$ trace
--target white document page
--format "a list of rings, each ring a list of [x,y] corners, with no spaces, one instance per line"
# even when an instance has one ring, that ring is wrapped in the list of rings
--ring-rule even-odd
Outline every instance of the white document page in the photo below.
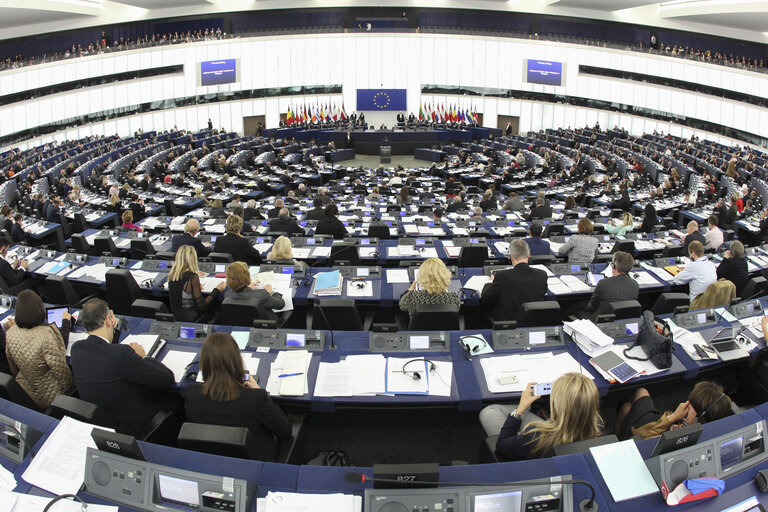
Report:
[[[128,335],[119,343],[128,345],[132,343],[137,343],[141,345],[147,355],[151,355],[150,352],[156,341],[158,340],[159,336],[155,334],[138,334],[134,335]]]
[[[451,385],[453,373],[453,363],[450,361],[440,361],[434,361],[436,368],[435,370],[428,373],[429,385],[429,395],[434,396],[451,396]]]
[[[280,394],[282,396],[301,396],[307,392],[307,373],[312,355],[306,350],[283,351],[282,369],[278,375]],[[280,374],[295,374],[299,374],[288,377],[279,377]]]
[[[17,483],[13,474],[13,473],[4,468],[5,467],[0,466],[0,490],[6,490],[10,491],[16,487]],[[0,507],[0,512],[2,509]]]
[[[483,275],[476,276],[472,276],[464,285],[464,287],[470,289],[475,290],[480,293],[485,285],[486,284],[491,282],[490,277]]]
[[[77,332],[75,333],[70,333],[69,340],[67,347],[66,356],[71,358],[71,352],[72,348],[75,343],[87,338],[89,334],[85,333],[81,333]]]
[[[325,257],[330,257],[332,247],[328,246],[318,246],[313,249],[312,253],[312,257],[316,258]]]
[[[188,365],[195,359],[196,353],[194,352],[186,352],[171,350],[169,350],[164,357],[161,362],[174,373],[174,378],[177,383],[183,379],[187,371]]]
[[[25,481],[35,486],[55,494],[73,494],[77,493],[84,480],[86,457],[86,451],[88,447],[97,448],[91,437],[92,425],[75,420],[65,416],[59,423],[38,452],[22,476]]]
[[[362,280],[348,280],[346,288],[346,293],[348,297],[373,297],[373,285],[372,281]]]
[[[380,354],[364,354],[360,355],[348,355],[345,361],[350,365],[353,376],[353,395],[368,395],[381,394],[385,393],[385,384],[386,358]]]
[[[590,448],[590,452],[595,460],[601,475],[607,486],[614,501],[618,502],[655,493],[661,493],[644,462],[634,441],[630,439],[626,441]]]
[[[323,511],[346,512],[362,512],[362,497],[343,494],[311,494],[280,492],[268,492],[267,497],[257,500],[257,511],[262,512],[314,512]]]
[[[387,357],[387,378],[386,393],[421,394],[428,394],[429,388],[429,378],[426,376],[429,362],[413,362],[407,365],[403,371],[403,368],[408,361],[412,361],[412,358],[405,358]],[[413,372],[416,371],[421,375],[421,379],[413,379]]]
[[[407,269],[386,269],[387,282],[391,284],[394,283],[410,283]]]
[[[52,498],[15,493],[11,493],[15,502],[14,506],[10,509],[13,512],[41,512]],[[50,509],[50,512],[81,512],[82,509],[79,501],[68,499],[55,503]],[[90,512],[118,512],[118,506],[88,504],[87,510]],[[0,500],[3,500],[4,496],[0,495]],[[4,510],[0,504],[0,511]]]
[[[353,396],[353,391],[354,379],[350,364],[345,361],[336,363],[320,362],[314,390],[314,396],[319,397],[338,397]]]

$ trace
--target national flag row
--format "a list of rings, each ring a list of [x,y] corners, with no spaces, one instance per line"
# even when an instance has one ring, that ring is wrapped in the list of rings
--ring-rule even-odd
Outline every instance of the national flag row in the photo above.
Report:
[[[419,116],[419,120],[424,121],[462,123],[479,123],[479,115],[474,106],[467,107],[463,107],[455,105],[450,105],[446,106],[441,103],[433,105],[429,102],[425,103],[420,103]]]
[[[332,122],[348,119],[348,117],[343,102],[340,108],[334,103],[330,104],[326,104],[289,106],[286,116],[286,125],[299,124],[309,122],[313,123]]]

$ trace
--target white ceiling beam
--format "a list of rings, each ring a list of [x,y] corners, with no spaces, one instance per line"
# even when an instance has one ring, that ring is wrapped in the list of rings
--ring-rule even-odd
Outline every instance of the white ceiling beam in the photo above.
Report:
[[[0,20],[2,17],[2,8],[17,9],[23,9],[47,11],[58,12],[71,15],[71,14],[93,16],[99,16],[102,12],[101,0],[38,0],[23,2],[16,0],[0,0]]]

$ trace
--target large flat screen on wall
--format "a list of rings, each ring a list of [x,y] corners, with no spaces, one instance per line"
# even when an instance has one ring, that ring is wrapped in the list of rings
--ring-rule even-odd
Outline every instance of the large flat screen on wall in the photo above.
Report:
[[[526,64],[527,82],[546,85],[562,86],[562,63],[558,62],[531,59],[527,59]]]
[[[237,82],[239,81],[239,67],[238,59],[222,59],[224,60],[204,61],[200,63],[200,86],[206,86],[219,85]]]

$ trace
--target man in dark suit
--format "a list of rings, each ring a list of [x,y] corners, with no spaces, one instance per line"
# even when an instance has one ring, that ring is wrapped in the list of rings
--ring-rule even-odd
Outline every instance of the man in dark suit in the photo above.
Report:
[[[139,196],[136,194],[131,194],[131,201],[128,206],[131,211],[132,210],[134,223],[143,220],[145,216],[145,211],[144,201],[139,199]]]
[[[323,202],[321,198],[316,197],[313,202],[314,208],[308,211],[305,216],[306,220],[321,220],[325,218],[325,210],[323,206]]]
[[[698,241],[702,243],[702,245],[706,245],[706,239],[704,235],[699,231],[699,224],[693,220],[688,223],[687,228],[687,234],[684,240],[682,251],[682,254],[688,254],[688,248],[691,242]]]
[[[152,400],[148,396],[155,390],[169,389],[175,384],[174,373],[161,363],[147,356],[141,345],[135,342],[129,345],[112,343],[117,320],[106,302],[100,299],[91,299],[84,306],[78,319],[88,333],[88,337],[72,346],[71,365],[79,397],[84,400],[95,404],[110,418],[118,432],[140,437],[146,434],[155,414],[162,409],[161,399]]]
[[[492,314],[495,320],[515,320],[519,309],[523,303],[544,300],[547,290],[547,274],[542,270],[531,268],[528,264],[530,253],[529,246],[522,240],[515,240],[509,246],[509,256],[514,269],[501,271],[491,276],[491,282],[485,285],[482,291],[480,301],[484,305],[493,306]]]
[[[227,218],[225,226],[226,235],[217,237],[217,238],[212,252],[223,253],[232,255],[234,261],[242,261],[249,265],[259,265],[261,261],[261,257],[259,251],[255,249],[247,239],[242,237],[240,233],[242,228],[243,223],[242,218],[236,215],[232,215]]]
[[[347,230],[343,223],[337,218],[338,212],[337,205],[331,204],[325,208],[325,218],[319,221],[315,230],[315,234],[331,235],[334,239],[341,240],[347,235]]]
[[[713,215],[717,216],[719,226],[727,226],[731,224],[731,223],[728,217],[728,210],[724,203],[724,199],[720,197],[717,201],[713,211]]]
[[[194,219],[190,219],[185,225],[185,233],[174,235],[171,240],[172,244],[171,248],[172,252],[176,252],[181,246],[188,245],[193,246],[197,253],[198,257],[205,257],[209,255],[211,251],[210,247],[206,247],[202,241],[197,236],[200,229],[200,225],[198,221]]]
[[[52,223],[56,223],[60,222],[59,216],[60,210],[61,201],[58,197],[52,196],[45,212],[45,216],[46,221]]]
[[[465,192],[463,190],[459,195],[453,198],[453,202],[446,207],[445,212],[448,213],[454,213],[460,210],[467,210],[468,208],[467,204],[464,201],[465,196]]]
[[[9,262],[6,258],[10,246],[10,242],[6,238],[0,237],[0,276],[8,287],[13,287],[21,283],[24,279],[26,269],[28,264],[26,260],[16,258],[13,262]]]
[[[14,243],[19,243],[25,240],[29,237],[29,232],[23,228],[22,223],[23,218],[21,214],[14,214],[14,223],[11,230],[11,236]]]
[[[634,264],[634,258],[628,253],[619,251],[614,254],[612,264],[611,262],[613,277],[605,278],[598,282],[587,308],[590,317],[593,321],[600,315],[609,312],[609,306],[612,302],[628,300],[637,300],[639,292],[639,285],[629,274]]]
[[[269,226],[270,234],[278,232],[281,233],[285,233],[289,236],[294,235],[305,236],[305,230],[299,226],[296,221],[290,218],[290,211],[286,208],[281,208],[278,218],[270,220]]]
[[[281,199],[276,199],[274,203],[274,207],[272,209],[268,210],[267,215],[268,219],[273,219],[278,218],[281,209],[285,207],[284,201]]]
[[[549,241],[542,239],[541,236],[543,231],[543,227],[541,223],[536,222],[531,225],[529,232],[529,237],[523,239],[523,241],[527,243],[529,247],[531,255],[550,255],[550,246]]]
[[[551,206],[545,205],[545,199],[539,197],[536,201],[536,206],[532,208],[527,220],[542,219],[548,219],[552,217],[552,210]]]
[[[252,199],[247,201],[246,206],[243,213],[243,217],[244,221],[254,220],[265,220],[265,218],[259,211],[256,206],[256,201]]]

